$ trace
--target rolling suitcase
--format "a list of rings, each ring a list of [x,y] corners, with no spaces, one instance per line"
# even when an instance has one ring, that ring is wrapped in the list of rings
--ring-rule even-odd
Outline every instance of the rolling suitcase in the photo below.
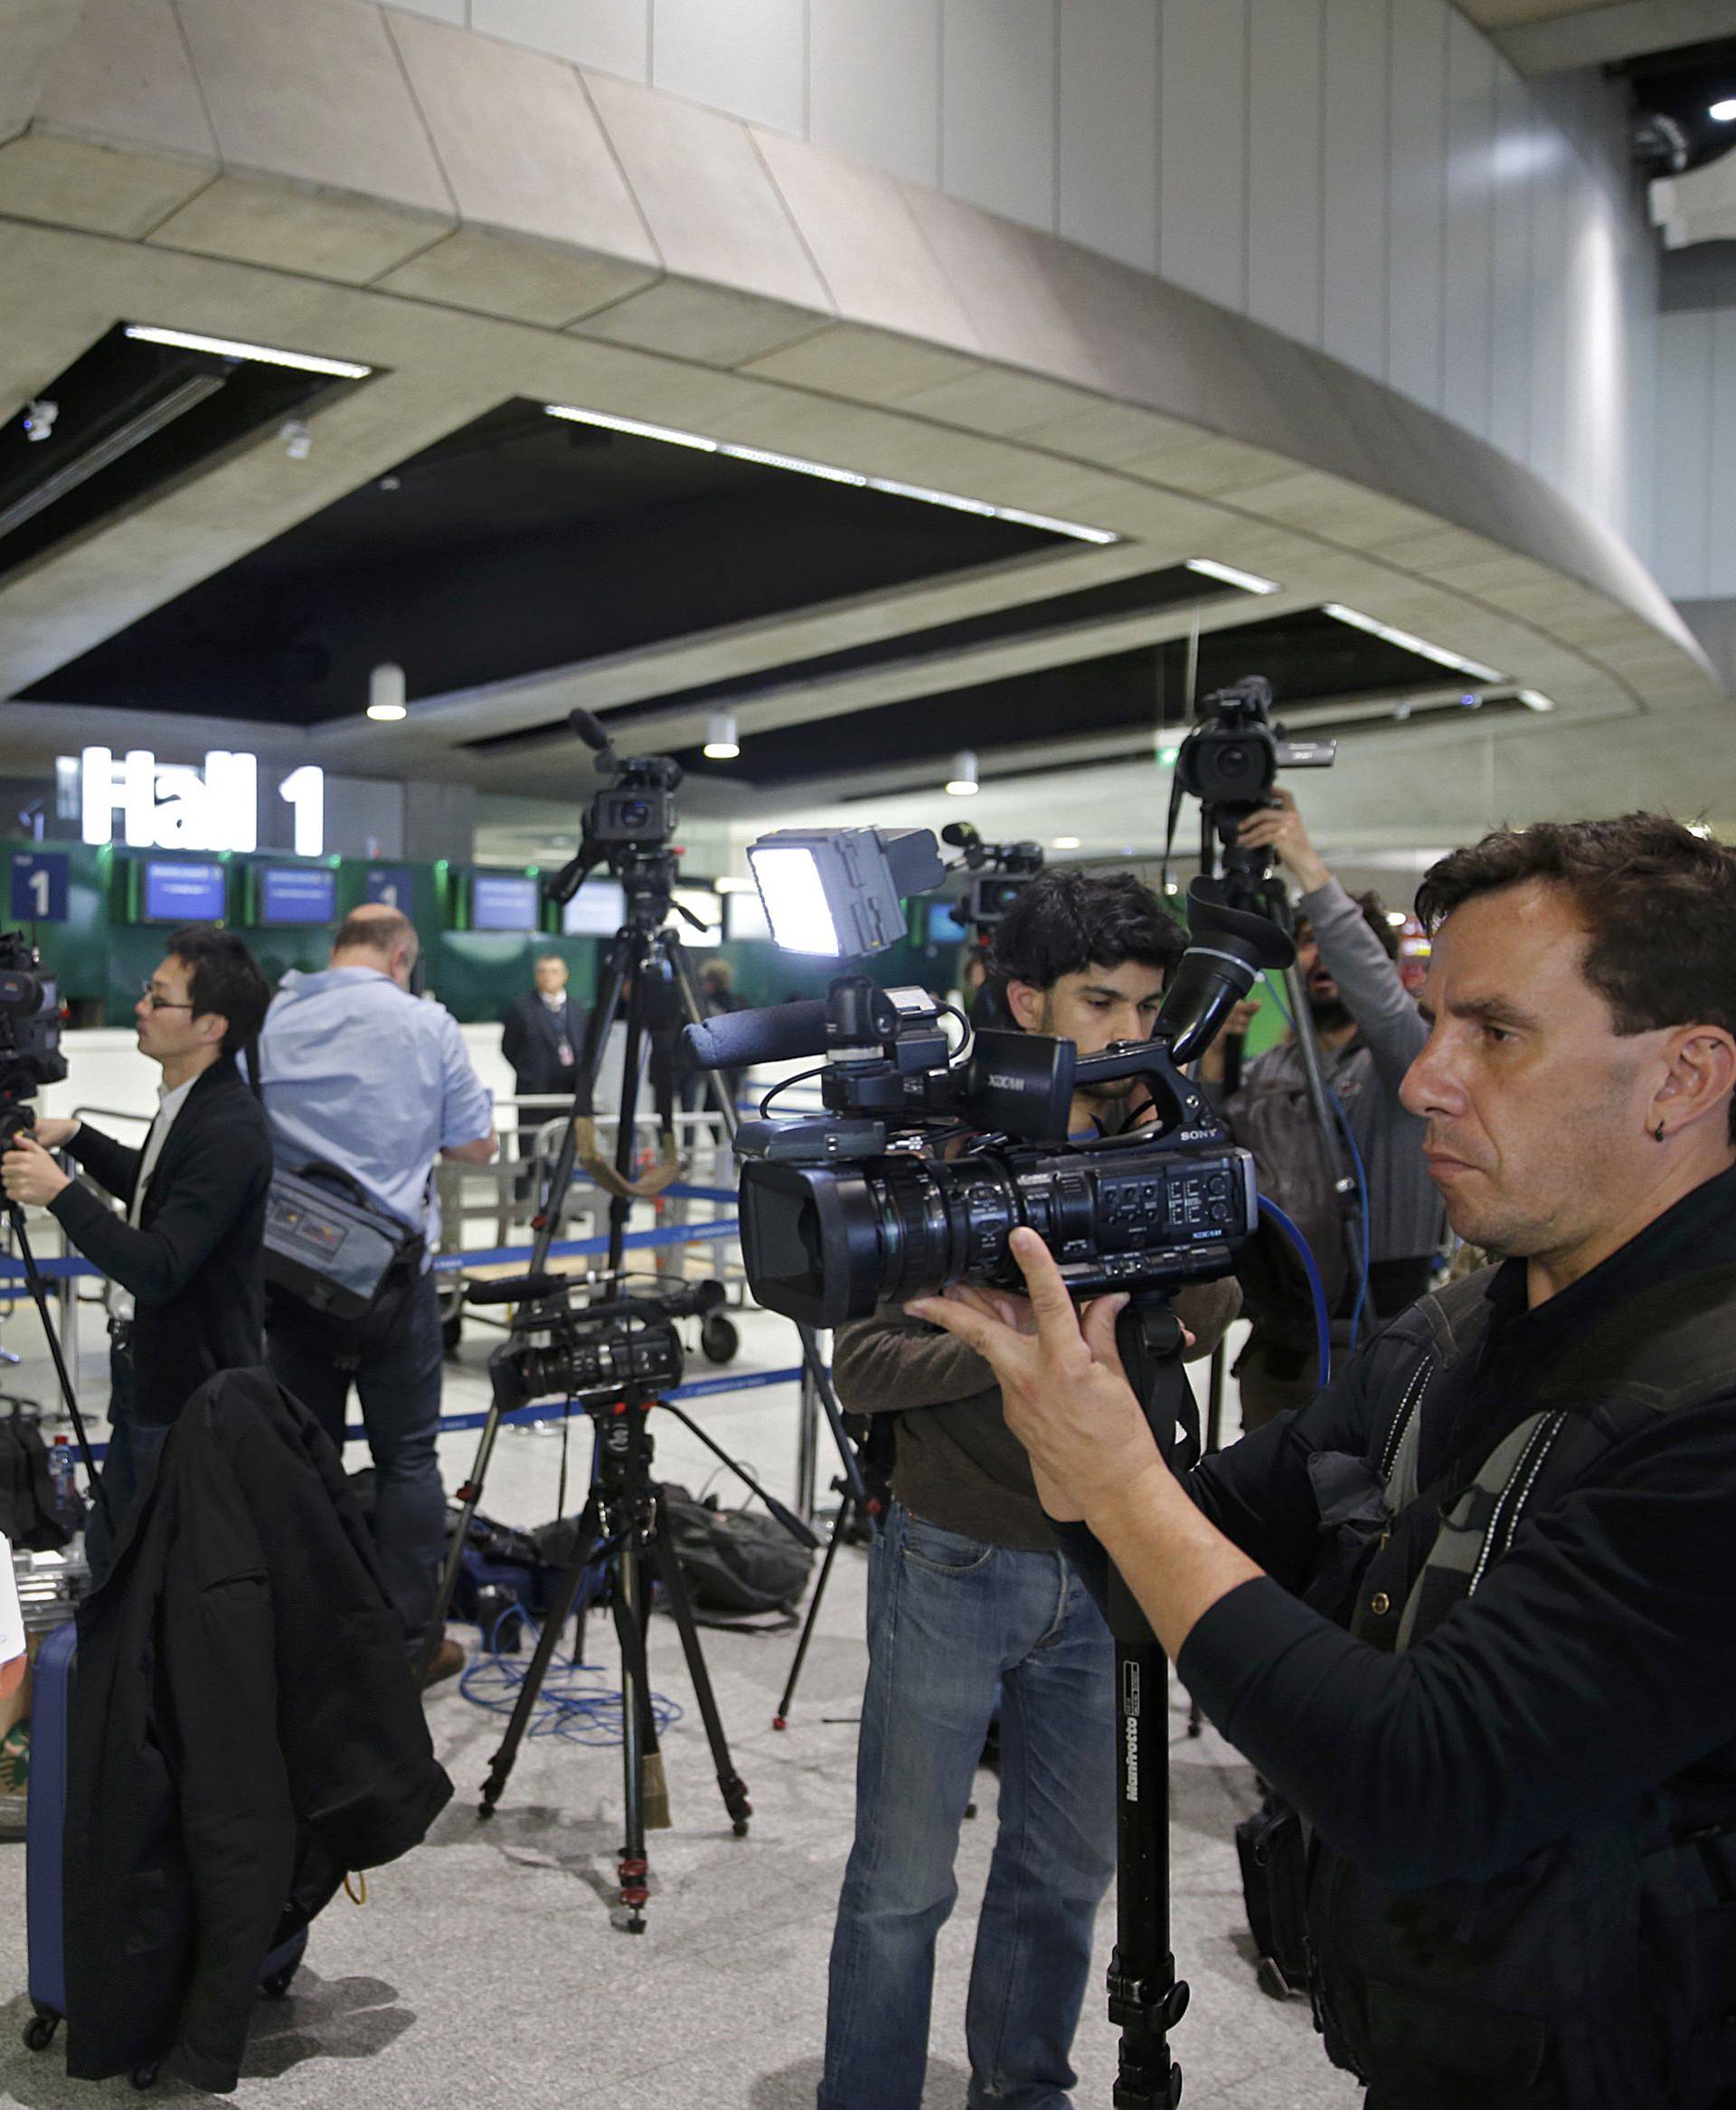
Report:
[[[34,2012],[24,2030],[24,2042],[33,2051],[46,2050],[66,2015],[61,1879],[70,1688],[76,1645],[77,1626],[70,1621],[55,1628],[42,1643],[34,1663],[30,1778],[26,1818],[26,1888],[28,1988]],[[280,1998],[288,1992],[307,1943],[305,1928],[267,1958],[261,1974],[261,1988],[269,1997]],[[156,2079],[156,2067],[146,2064],[132,2076],[135,2088],[148,2089]]]

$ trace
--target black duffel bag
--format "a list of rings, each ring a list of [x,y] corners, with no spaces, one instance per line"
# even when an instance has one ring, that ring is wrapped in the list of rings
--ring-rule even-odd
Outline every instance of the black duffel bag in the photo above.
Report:
[[[1307,1991],[1309,1973],[1307,1921],[1307,1841],[1301,1819],[1296,1810],[1277,1794],[1269,1793],[1259,1810],[1235,1827],[1245,1907],[1257,1954],[1257,1978],[1262,1991],[1274,1998],[1288,1999]]]
[[[700,1502],[684,1487],[666,1483],[663,1488],[663,1502],[675,1554],[695,1609],[740,1616],[779,1613],[793,1619],[814,1563],[812,1550],[797,1543],[773,1519],[750,1511],[721,1509],[714,1496]]]

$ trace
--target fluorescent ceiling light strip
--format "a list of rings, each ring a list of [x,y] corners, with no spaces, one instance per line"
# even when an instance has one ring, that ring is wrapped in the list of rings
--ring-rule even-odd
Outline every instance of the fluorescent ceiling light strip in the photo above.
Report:
[[[712,439],[658,424],[565,405],[544,404],[545,413],[559,420],[596,427],[710,453],[719,452],[719,443]]]
[[[1436,663],[1485,680],[1500,681],[1505,678],[1495,668],[1456,653],[1340,604],[1331,603],[1323,606],[1322,613]]]
[[[986,518],[995,518],[1100,545],[1116,543],[1122,539],[1118,533],[1014,507],[1005,507],[959,494],[875,476],[741,443],[724,441],[650,422],[569,405],[543,404],[545,413],[555,418],[673,444],[856,487],[863,487]]]
[[[1197,558],[1186,561],[1185,568],[1197,574],[1213,579],[1254,594],[1266,595],[1280,591],[1281,588],[1278,582],[1244,570],[1212,560]]]
[[[862,473],[748,446],[725,442],[719,445],[718,451],[730,458],[860,487],[869,481]]]
[[[986,517],[994,517],[998,510],[990,503],[889,478],[871,477],[866,479],[869,487],[882,492]]]
[[[995,507],[995,512],[1000,519],[1101,545],[1114,543],[1120,538],[1116,533],[1011,507]]]
[[[1518,700],[1533,711],[1541,713],[1552,712],[1557,707],[1552,698],[1533,689],[1526,688],[1517,691]]]
[[[168,328],[128,324],[124,333],[129,339],[340,378],[361,379],[374,372],[371,365]]]

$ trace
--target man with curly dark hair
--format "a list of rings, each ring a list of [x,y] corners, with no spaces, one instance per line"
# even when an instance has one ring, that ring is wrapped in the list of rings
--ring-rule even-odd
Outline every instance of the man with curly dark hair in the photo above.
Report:
[[[980,1914],[967,2011],[971,2105],[1063,2105],[1074,2078],[1068,2057],[1089,1972],[1096,1907],[1114,1870],[1114,1655],[1104,1621],[1062,1559],[1039,1503],[1025,1451],[1005,1424],[994,1374],[974,1351],[891,1306],[837,1332],[834,1371],[846,1409],[889,1419],[895,1433],[890,1511],[871,1555],[868,1623],[871,1662],[858,1755],[856,1831],[834,1937],[822,2110],[917,2110],[923,2094],[936,1937],[957,1897],[952,1866],[976,1767],[998,1705],[1001,1776],[997,1840]],[[1186,941],[1156,896],[1135,876],[1051,869],[1032,881],[995,935],[990,973],[1001,1007],[1018,1028],[1071,1038],[1082,1055],[1151,1036],[1165,982]],[[1240,1301],[1233,1282],[1184,1290],[1175,1301],[1200,1357],[1211,1353]],[[1074,1134],[1116,1133],[1139,1112],[1133,1083],[1082,1088],[1072,1104]]]

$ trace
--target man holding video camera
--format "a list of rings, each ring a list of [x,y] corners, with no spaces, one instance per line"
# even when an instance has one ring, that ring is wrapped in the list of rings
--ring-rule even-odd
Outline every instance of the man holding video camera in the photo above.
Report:
[[[241,938],[212,924],[176,929],[135,1008],[138,1046],[162,1067],[158,1108],[141,1149],[121,1145],[84,1121],[45,1118],[14,1139],[3,1161],[5,1191],[14,1202],[48,1206],[73,1244],[111,1281],[110,1428],[100,1500],[90,1513],[85,1545],[94,1583],[106,1578],[124,1521],[152,1481],[169,1431],[193,1391],[216,1372],[258,1365],[262,1352],[261,1245],[272,1157],[265,1118],[235,1059],[258,1036],[270,995],[260,970]],[[54,1150],[64,1150],[125,1207],[118,1217],[54,1163]]]
[[[870,1557],[869,1665],[858,1756],[856,1831],[834,1936],[822,2110],[917,2110],[925,2075],[936,1937],[957,1897],[952,1864],[976,1768],[999,1706],[1000,1824],[979,1922],[967,2012],[973,2110],[1001,2103],[1052,2110],[1074,2082],[1068,2057],[1089,1972],[1096,1910],[1115,1867],[1113,1648],[1100,1615],[1056,1550],[1021,1443],[1006,1424],[993,1372],[972,1348],[885,1306],[873,1318],[840,1328],[835,1345],[835,1383],[846,1411],[891,1418],[895,1435],[892,1505]],[[1081,1055],[1149,1037],[1165,979],[1185,941],[1156,896],[1134,877],[1051,870],[1032,880],[995,934],[992,971],[1018,1027],[1071,1039]],[[1143,1088],[1122,1079],[1090,1088],[1073,1102],[1075,1133],[1115,1133],[1137,1118]],[[1235,1313],[1234,1283],[1182,1292],[1175,1303],[1206,1355]]]
[[[410,993],[420,944],[415,928],[397,909],[372,904],[354,909],[337,931],[326,971],[288,974],[267,1018],[260,1046],[264,1100],[279,1166],[293,1171],[329,1165],[355,1183],[366,1203],[395,1227],[401,1248],[371,1309],[358,1320],[338,1320],[273,1282],[266,1314],[272,1371],[312,1411],[342,1453],[347,1396],[355,1385],[375,1470],[373,1533],[382,1575],[415,1655],[427,1631],[445,1544],[445,1500],[436,1456],[444,1346],[430,1251],[439,1232],[432,1175],[436,1156],[482,1165],[495,1156],[491,1094],[476,1077],[458,1024],[444,1008]],[[430,1680],[454,1674],[464,1660],[458,1642],[443,1641],[430,1668]]]
[[[1368,2110],[1587,2110],[1615,2103],[1712,2110],[1736,2100],[1736,1628],[1729,1611],[1736,1517],[1736,854],[1667,819],[1634,816],[1494,834],[1434,866],[1418,900],[1436,942],[1423,1002],[1429,1036],[1403,1084],[1454,1230],[1503,1260],[1426,1298],[1361,1352],[1313,1402],[1175,1480],[1159,1454],[1114,1350],[1115,1297],[1076,1313],[1041,1242],[1015,1235],[1031,1304],[959,1289],[910,1308],[990,1361],[1050,1513],[1095,1593],[1113,1561],[1204,1711],[1303,1816],[1313,1844],[1295,1852],[1289,1905],[1308,1914],[1316,2005],[1330,2056],[1368,2084]]]
[[[1428,1032],[1398,973],[1395,942],[1377,896],[1351,897],[1316,852],[1290,793],[1281,790],[1241,824],[1239,846],[1277,856],[1301,891],[1296,925],[1298,964],[1326,1088],[1337,1099],[1365,1178],[1369,1265],[1365,1289],[1347,1262],[1342,1210],[1309,1101],[1302,1055],[1293,1038],[1250,1062],[1228,1097],[1224,1111],[1234,1138],[1255,1156],[1261,1191],[1301,1227],[1325,1277],[1336,1349],[1348,1344],[1360,1296],[1363,1331],[1402,1310],[1424,1292],[1437,1264],[1444,1218],[1422,1150],[1423,1124],[1401,1103],[1400,1087]],[[1253,1330],[1235,1366],[1244,1432],[1312,1397],[1316,1356],[1312,1301],[1295,1256],[1274,1233],[1250,1254],[1241,1274]],[[1243,1003],[1201,1060],[1199,1075],[1216,1093],[1225,1081],[1226,1047],[1260,1006]]]

